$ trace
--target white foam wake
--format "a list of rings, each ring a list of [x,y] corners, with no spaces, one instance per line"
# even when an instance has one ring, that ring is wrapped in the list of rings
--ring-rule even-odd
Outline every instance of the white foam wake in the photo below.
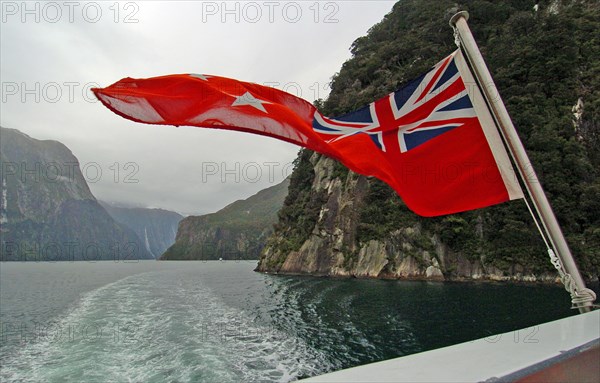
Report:
[[[258,323],[252,316],[237,308],[227,306],[219,296],[199,280],[178,279],[174,274],[167,278],[156,273],[146,273],[131,276],[102,287],[84,295],[78,304],[61,319],[47,327],[47,331],[34,342],[27,343],[11,358],[6,359],[0,371],[1,382],[163,382],[167,381],[188,382],[287,382],[302,376],[314,375],[330,368],[325,355],[309,346],[299,338],[279,329]]]

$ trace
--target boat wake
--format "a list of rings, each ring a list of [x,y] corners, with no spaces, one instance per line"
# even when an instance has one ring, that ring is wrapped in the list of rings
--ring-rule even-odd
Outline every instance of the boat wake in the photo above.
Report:
[[[85,294],[79,302],[59,320],[40,329],[37,340],[26,343],[4,361],[0,374],[2,382],[57,382],[74,381],[97,382],[163,382],[167,381],[222,382],[253,382],[258,381],[287,382],[301,377],[319,374],[332,368],[323,354],[307,345],[303,340],[270,325],[264,325],[242,309],[229,306],[199,279],[162,278],[161,284],[156,284],[157,273],[151,272],[130,276]]]

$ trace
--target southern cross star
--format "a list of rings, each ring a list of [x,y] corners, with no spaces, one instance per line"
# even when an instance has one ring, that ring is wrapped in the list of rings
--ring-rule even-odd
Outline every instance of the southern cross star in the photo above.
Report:
[[[208,77],[209,78],[212,76],[202,74],[190,73],[189,76],[201,79],[201,80],[208,81]]]
[[[235,96],[236,100],[232,104],[232,106],[239,106],[248,105],[253,107],[265,113],[268,113],[265,108],[263,104],[270,104],[270,102],[258,99],[253,96],[249,91],[240,96]]]

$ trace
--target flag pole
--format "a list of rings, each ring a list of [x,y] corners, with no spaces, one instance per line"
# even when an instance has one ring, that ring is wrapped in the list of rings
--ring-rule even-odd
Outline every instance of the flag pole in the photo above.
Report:
[[[578,308],[581,313],[589,312],[596,297],[592,290],[587,289],[575,262],[561,229],[514,126],[503,102],[497,91],[492,93],[497,89],[467,23],[469,14],[463,11],[454,15],[450,20],[450,25],[454,28],[457,39],[473,69],[473,74],[478,82],[507,145],[538,214],[552,246],[548,251],[553,264],[557,268],[566,288],[571,294],[573,305]],[[559,256],[555,259],[553,248]],[[560,271],[563,265],[564,272]]]

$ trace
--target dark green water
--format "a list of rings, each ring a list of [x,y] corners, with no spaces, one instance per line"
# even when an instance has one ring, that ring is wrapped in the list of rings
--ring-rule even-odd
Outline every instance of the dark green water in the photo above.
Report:
[[[423,351],[523,328],[575,314],[570,308],[568,294],[558,286],[523,285],[483,283],[440,283],[297,277],[253,273],[254,262],[163,262],[145,261],[140,263],[88,262],[62,263],[1,263],[0,268],[0,319],[2,328],[0,352],[0,381],[8,382],[285,382],[334,370]]]

